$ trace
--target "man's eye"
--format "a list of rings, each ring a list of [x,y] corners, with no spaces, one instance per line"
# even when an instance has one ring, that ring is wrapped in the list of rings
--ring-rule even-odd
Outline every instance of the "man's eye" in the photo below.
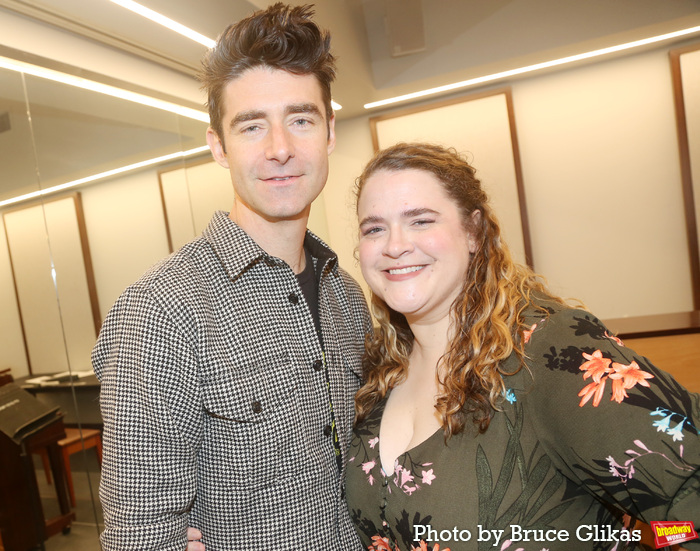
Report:
[[[298,126],[306,126],[312,124],[312,123],[313,122],[308,119],[298,119],[294,121],[294,124]]]
[[[253,125],[245,127],[240,131],[243,133],[251,133],[257,131],[260,127],[257,125]]]

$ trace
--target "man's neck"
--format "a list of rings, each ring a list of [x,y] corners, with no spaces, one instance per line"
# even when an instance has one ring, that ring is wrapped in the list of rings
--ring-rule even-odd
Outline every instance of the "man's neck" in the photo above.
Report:
[[[304,241],[308,219],[308,212],[303,216],[287,220],[269,221],[245,209],[238,209],[234,207],[229,216],[236,223],[267,253],[284,261],[291,267],[295,274],[301,273],[305,267]]]

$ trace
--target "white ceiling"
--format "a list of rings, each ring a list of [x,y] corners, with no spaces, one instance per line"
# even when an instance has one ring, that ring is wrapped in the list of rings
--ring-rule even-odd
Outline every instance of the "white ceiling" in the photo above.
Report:
[[[332,32],[334,51],[338,58],[338,78],[334,88],[334,99],[344,106],[338,115],[341,119],[361,114],[365,103],[430,87],[442,85],[690,27],[700,25],[700,0],[315,0],[316,20]],[[116,44],[189,74],[194,74],[205,50],[203,46],[159,26],[107,0],[0,0],[0,7],[30,15],[94,38]],[[271,3],[263,0],[139,0],[142,4],[213,38],[229,23]],[[421,51],[396,57],[391,56],[393,50],[411,49],[424,46]]]

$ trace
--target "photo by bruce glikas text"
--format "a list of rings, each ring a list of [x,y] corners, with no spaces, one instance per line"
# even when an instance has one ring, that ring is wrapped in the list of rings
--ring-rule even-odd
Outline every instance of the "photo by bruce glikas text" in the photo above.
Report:
[[[583,542],[609,542],[628,541],[637,542],[641,540],[641,530],[613,529],[609,526],[581,525],[573,533],[565,529],[524,529],[518,525],[510,525],[510,542],[539,542],[543,543],[576,541]],[[451,530],[436,530],[430,525],[415,524],[414,529],[414,541],[436,542],[446,544],[471,541],[474,537],[478,542],[491,542],[494,547],[499,545],[506,530],[486,529],[477,524],[477,530],[462,529],[454,526]]]

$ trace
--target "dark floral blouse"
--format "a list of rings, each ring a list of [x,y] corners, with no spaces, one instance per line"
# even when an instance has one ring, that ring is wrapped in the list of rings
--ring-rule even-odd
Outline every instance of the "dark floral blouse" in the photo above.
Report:
[[[385,400],[354,430],[347,475],[347,497],[351,515],[365,547],[370,550],[432,551],[491,550],[517,551],[592,550],[620,551],[638,548],[639,530],[629,529],[634,517],[646,522],[670,520],[700,522],[700,396],[688,392],[669,375],[626,347],[591,313],[547,304],[548,314],[533,311],[526,319],[528,328],[523,335],[528,368],[505,378],[506,392],[502,412],[496,413],[487,431],[480,435],[471,427],[446,442],[441,430],[397,458],[394,474],[384,475],[379,456],[379,430]],[[700,539],[682,543],[686,549],[700,550]],[[503,366],[508,373],[518,366],[514,355]]]

